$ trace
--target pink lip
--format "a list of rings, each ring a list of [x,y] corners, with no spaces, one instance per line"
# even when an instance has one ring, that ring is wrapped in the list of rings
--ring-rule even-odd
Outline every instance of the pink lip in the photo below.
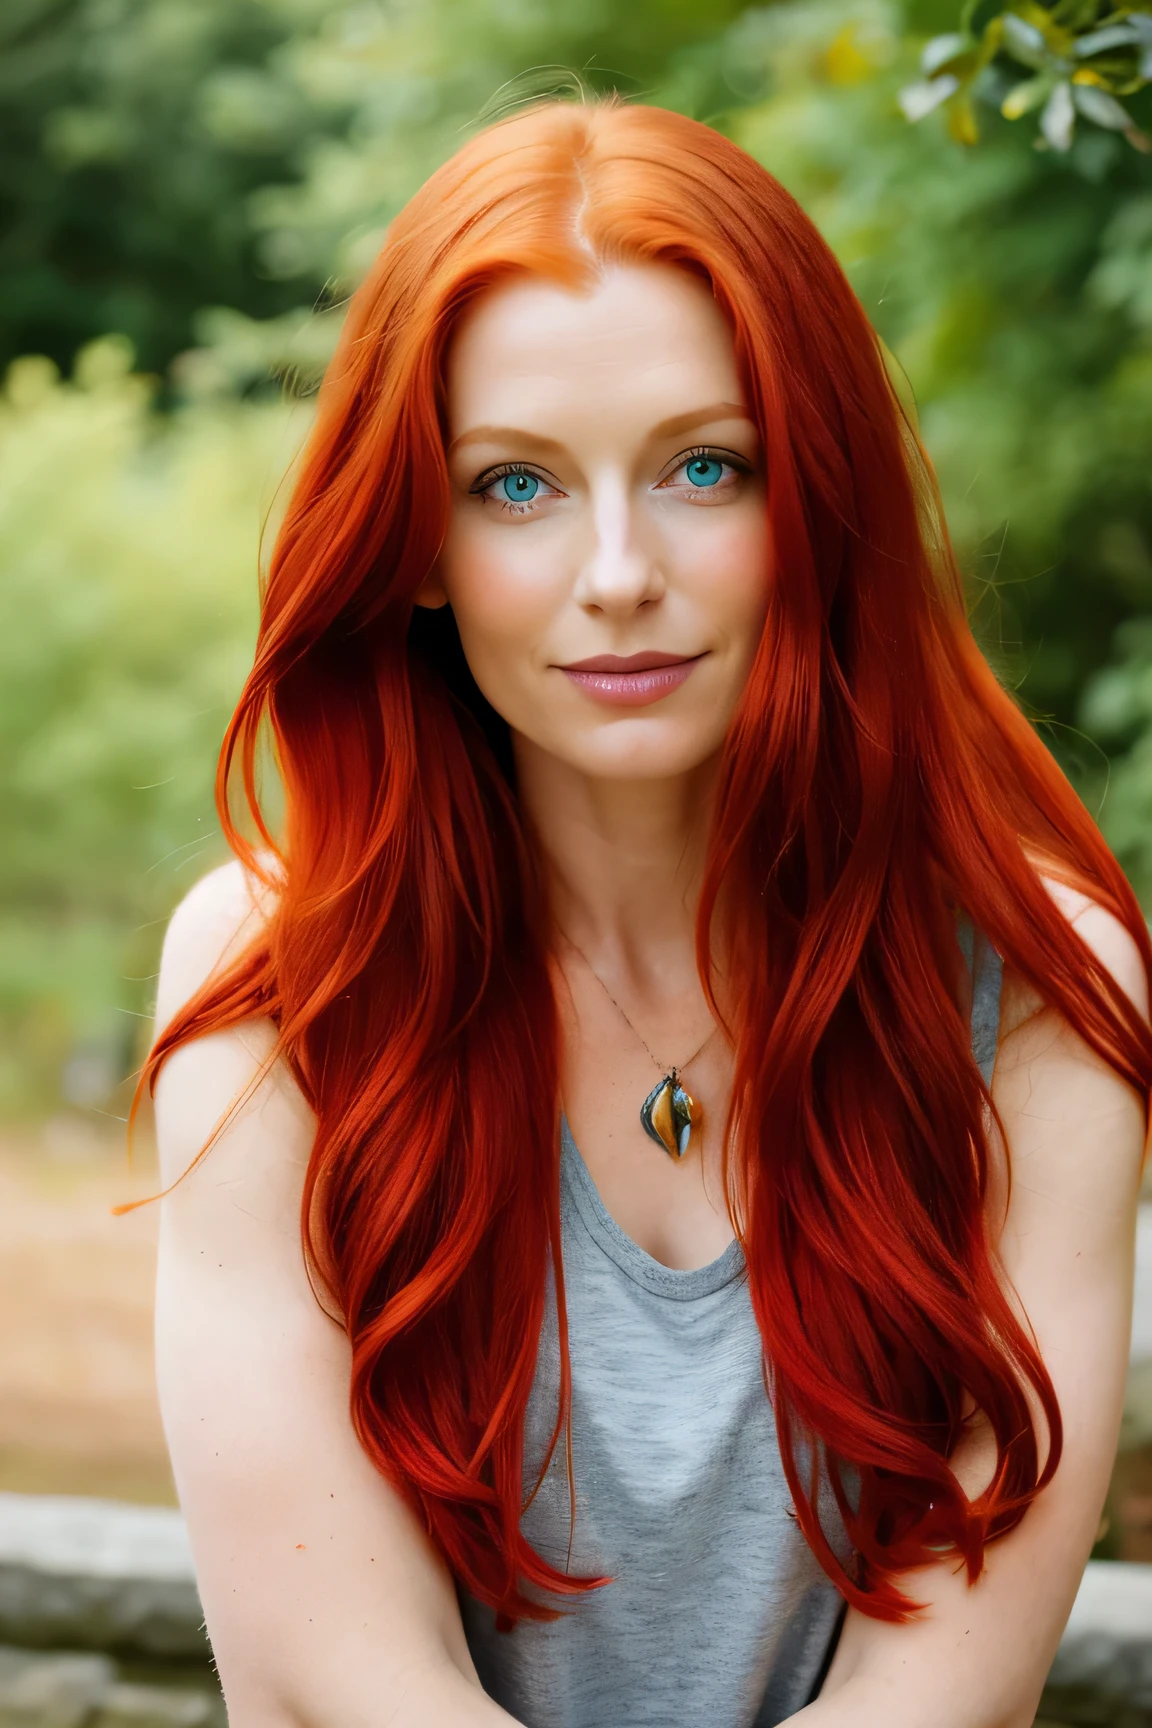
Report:
[[[702,655],[686,658],[655,651],[644,651],[631,656],[599,655],[560,668],[571,681],[579,686],[594,700],[613,706],[645,706],[660,700],[684,683]]]

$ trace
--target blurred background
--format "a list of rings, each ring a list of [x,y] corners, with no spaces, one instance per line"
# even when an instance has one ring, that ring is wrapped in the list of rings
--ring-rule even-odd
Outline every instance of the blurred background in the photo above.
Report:
[[[611,89],[688,112],[729,132],[797,195],[834,247],[867,312],[906,372],[939,476],[982,642],[1097,816],[1147,907],[1152,908],[1152,163],[1142,126],[1152,125],[1152,15],[1120,5],[967,6],[956,0],[812,0],[752,7],[725,0],[4,0],[0,20],[0,1185],[0,1489],[174,1502],[152,1385],[150,1310],[156,1207],[113,1220],[108,1207],[155,1187],[145,1122],[132,1170],[123,1153],[128,1079],[144,1051],[165,917],[196,878],[224,856],[211,796],[216,748],[252,653],[262,526],[303,434],[345,302],[406,197],[487,116],[540,90]],[[1098,1555],[1152,1561],[1152,1289],[1145,1271],[1122,1449]]]

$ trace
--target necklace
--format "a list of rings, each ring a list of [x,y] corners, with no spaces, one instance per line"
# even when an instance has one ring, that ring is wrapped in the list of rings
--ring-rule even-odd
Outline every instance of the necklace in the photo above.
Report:
[[[673,1158],[682,1160],[688,1148],[692,1127],[700,1125],[702,1116],[701,1108],[680,1083],[680,1075],[701,1053],[719,1029],[714,1026],[697,1050],[683,1063],[669,1067],[657,1058],[582,950],[561,930],[561,935],[576,952],[662,1075],[640,1107],[639,1116],[645,1132]]]

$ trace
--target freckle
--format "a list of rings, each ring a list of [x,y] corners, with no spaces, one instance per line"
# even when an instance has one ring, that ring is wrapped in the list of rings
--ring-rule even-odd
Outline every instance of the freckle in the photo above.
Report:
[[[305,1544],[301,1543],[295,1544],[297,1551],[305,1549]]]

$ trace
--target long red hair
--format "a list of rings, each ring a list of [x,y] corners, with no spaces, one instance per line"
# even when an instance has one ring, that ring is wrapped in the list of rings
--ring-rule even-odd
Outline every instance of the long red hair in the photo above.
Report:
[[[497,279],[527,271],[579,288],[610,262],[664,262],[702,275],[730,322],[750,408],[764,441],[774,567],[768,623],[723,755],[697,930],[698,969],[708,991],[719,943],[736,1065],[729,1126],[734,1194],[788,1482],[804,1534],[849,1601],[881,1618],[909,1611],[894,1575],[951,1547],[978,1576],[985,1542],[1015,1525],[1060,1458],[1060,1410],[1035,1344],[1003,1295],[986,1226],[985,1088],[971,1056],[957,973],[956,912],[964,910],[1010,963],[1144,1096],[1152,1080],[1152,1038],[1136,1011],[1054,905],[1033,864],[1041,856],[1124,922],[1152,972],[1152,949],[1134,896],[1088,814],[973,642],[929,464],[892,388],[875,334],[828,247],[792,197],[755,161],[710,128],[654,107],[549,100],[481,132],[434,175],[393,222],[376,266],[353,300],[268,573],[255,661],[221,753],[218,803],[234,851],[275,890],[273,911],[248,952],[189,1001],[155,1043],[145,1079],[183,1042],[264,1015],[319,1122],[302,1204],[305,1249],[345,1321],[352,1347],[351,1414],[363,1448],[413,1505],[457,1578],[508,1621],[552,1612],[543,1597],[590,1587],[548,1566],[522,1537],[522,1438],[550,1260],[564,1317],[558,1186],[558,1036],[542,882],[518,815],[506,729],[472,684],[450,616],[413,610],[446,528],[443,361],[460,310]],[[991,1486],[970,1502],[947,1464],[973,1403],[992,1425],[998,1460]],[[857,1560],[843,1571],[818,1518],[814,1459],[829,1470]],[[287,809],[279,844],[261,820],[255,764],[269,728]],[[237,831],[227,793],[237,778],[275,863]]]

